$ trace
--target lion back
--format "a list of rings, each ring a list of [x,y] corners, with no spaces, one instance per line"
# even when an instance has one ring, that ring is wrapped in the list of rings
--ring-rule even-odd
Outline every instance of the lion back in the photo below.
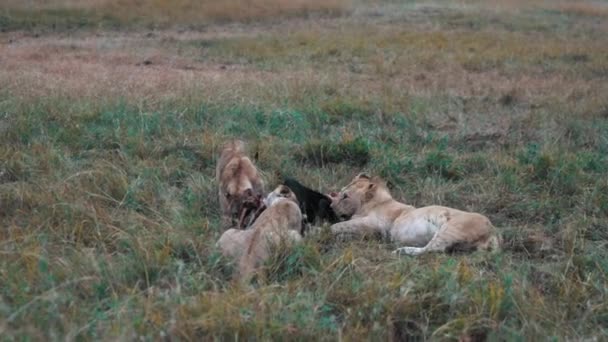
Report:
[[[258,266],[268,258],[273,245],[278,245],[285,239],[292,239],[293,235],[292,229],[299,236],[301,225],[302,216],[299,206],[294,202],[290,200],[284,200],[265,210],[252,227],[254,232],[249,245],[245,253],[241,258],[239,265],[239,278],[243,281],[247,281]]]

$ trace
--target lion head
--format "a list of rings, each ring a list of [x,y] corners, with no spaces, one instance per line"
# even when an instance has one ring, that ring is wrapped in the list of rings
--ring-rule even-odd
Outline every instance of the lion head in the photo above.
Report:
[[[268,194],[264,201],[265,206],[268,208],[282,200],[290,200],[297,204],[299,203],[296,196],[290,188],[284,185],[279,185],[275,190]]]
[[[377,177],[371,177],[365,174],[359,174],[346,186],[341,190],[339,194],[330,194],[332,201],[331,207],[335,212],[337,216],[343,219],[347,219],[358,213],[364,205],[382,198],[389,197],[388,189],[384,181]]]
[[[355,198],[349,197],[342,192],[338,193],[333,192],[327,195],[331,200],[330,206],[338,218],[343,221],[351,218],[361,207],[361,203]]]
[[[220,175],[220,182],[223,194],[226,200],[229,205],[230,211],[233,216],[238,214],[247,203],[254,203],[258,201],[261,196],[260,192],[256,190],[253,183],[258,176],[255,168],[249,159],[243,156],[234,158],[227,163]]]

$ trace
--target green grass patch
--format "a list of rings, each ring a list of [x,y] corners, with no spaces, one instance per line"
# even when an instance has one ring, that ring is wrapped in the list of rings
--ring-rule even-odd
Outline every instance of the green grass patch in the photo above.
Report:
[[[319,167],[332,163],[343,163],[349,165],[361,167],[365,166],[368,162],[370,158],[370,153],[368,143],[363,137],[358,137],[351,140],[343,141],[337,143],[330,140],[322,140],[312,141],[305,144],[301,151],[296,152],[294,157],[298,160]]]

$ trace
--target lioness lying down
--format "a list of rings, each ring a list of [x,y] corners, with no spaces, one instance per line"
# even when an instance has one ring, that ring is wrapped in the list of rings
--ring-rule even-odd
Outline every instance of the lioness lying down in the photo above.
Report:
[[[238,276],[242,281],[247,282],[256,270],[269,256],[272,247],[296,243],[302,240],[300,233],[302,222],[302,215],[295,194],[286,186],[280,185],[264,199],[264,203],[267,207],[248,230],[230,229],[223,233],[217,243],[223,254],[238,260]]]
[[[394,253],[404,253],[410,255],[419,255],[426,252],[442,252],[456,248],[488,250],[497,250],[499,246],[499,238],[488,218],[480,214],[461,211],[453,208],[438,206],[432,206],[417,208],[401,203],[393,199],[384,182],[380,179],[361,174],[354,178],[352,182],[343,189],[338,196],[332,198],[332,207],[339,217],[348,217],[352,216],[350,220],[338,223],[331,226],[332,233],[337,234],[349,233],[360,234],[370,234],[379,233],[390,236],[391,240],[405,246],[395,250]]]

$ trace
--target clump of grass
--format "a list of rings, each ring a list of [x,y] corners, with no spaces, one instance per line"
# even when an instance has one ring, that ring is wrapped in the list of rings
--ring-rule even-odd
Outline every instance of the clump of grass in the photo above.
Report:
[[[602,17],[608,17],[608,8],[605,4],[599,3],[594,3],[576,2],[574,3],[560,3],[554,6],[557,10],[565,14],[577,15],[581,16]]]
[[[121,19],[125,21],[134,18],[153,18],[161,24],[168,23],[182,23],[195,24],[199,22],[215,22],[252,21],[276,18],[276,17],[305,16],[316,13],[320,14],[339,15],[344,13],[348,10],[349,2],[345,0],[313,1],[257,0],[250,1],[238,0],[230,0],[218,2],[211,0],[198,1],[186,0],[171,1],[161,0],[149,1],[148,6],[134,6],[131,2],[123,0],[109,0],[101,7],[111,12],[117,9],[121,10]],[[125,8],[132,9],[131,13],[125,14]]]
[[[295,159],[320,167],[332,163],[343,163],[349,165],[361,167],[367,164],[370,158],[370,150],[367,141],[361,137],[336,143],[331,140],[314,140],[306,143],[300,151],[296,152]]]
[[[593,188],[588,195],[591,202],[586,206],[589,212],[597,215],[598,214],[608,216],[608,183],[604,180],[598,180]]]
[[[47,30],[58,31],[71,30],[96,27],[96,25],[107,26],[114,26],[118,24],[117,20],[109,16],[101,16],[96,11],[89,9],[56,7],[58,8],[44,8],[36,9],[18,6],[11,7],[10,4],[4,7],[0,13],[0,30],[4,31],[11,30]]]
[[[316,246],[309,244],[300,244],[289,248],[286,246],[276,246],[271,254],[271,258],[266,262],[264,267],[267,281],[272,282],[282,282],[302,276],[307,272],[314,273],[320,271],[321,265],[320,254]]]
[[[415,172],[415,163],[413,159],[405,157],[406,158],[401,158],[393,156],[393,158],[391,158],[383,164],[382,168],[378,171],[380,176],[385,180],[391,184],[398,185],[404,185],[406,182],[406,176],[411,173]]]
[[[519,156],[520,161],[528,167],[529,176],[534,180],[540,182],[548,187],[551,192],[572,195],[579,191],[578,183],[581,176],[579,163],[562,154],[553,154],[547,151],[541,151],[538,145],[532,144]]]
[[[321,104],[320,110],[328,115],[330,123],[335,123],[350,119],[351,120],[356,119],[363,120],[368,118],[374,113],[370,107],[369,104],[361,103],[361,101],[355,101],[338,97],[336,97]]]
[[[446,148],[440,146],[438,149],[428,152],[421,164],[421,170],[423,174],[438,175],[446,179],[454,180],[460,178],[462,174],[462,171],[451,155],[444,149]]]

